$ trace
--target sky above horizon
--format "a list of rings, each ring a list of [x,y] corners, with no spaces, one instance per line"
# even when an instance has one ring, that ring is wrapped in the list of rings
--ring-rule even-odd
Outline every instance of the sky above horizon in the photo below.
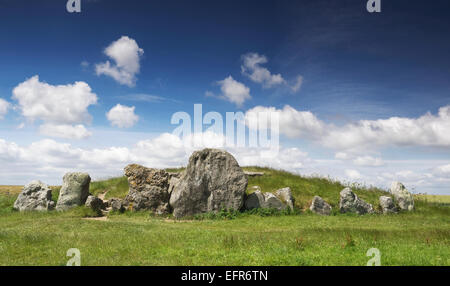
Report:
[[[49,184],[60,184],[65,171],[87,171],[95,179],[120,175],[128,163],[137,163],[156,168],[185,166],[194,147],[186,147],[184,139],[172,134],[177,125],[171,124],[171,118],[177,112],[194,113],[194,104],[202,104],[203,114],[216,111],[224,117],[227,112],[276,111],[280,117],[280,149],[276,155],[268,158],[261,149],[227,147],[241,165],[258,165],[283,169],[304,175],[318,175],[344,181],[388,188],[393,181],[401,181],[413,192],[450,195],[450,36],[450,3],[446,1],[382,1],[382,13],[367,13],[365,0],[269,1],[202,1],[151,1],[81,0],[81,13],[67,13],[65,1],[0,0],[0,30],[3,36],[0,47],[0,185],[24,185],[35,178]],[[206,124],[201,133],[191,135],[203,138],[204,147],[222,147],[223,134],[212,133]]]

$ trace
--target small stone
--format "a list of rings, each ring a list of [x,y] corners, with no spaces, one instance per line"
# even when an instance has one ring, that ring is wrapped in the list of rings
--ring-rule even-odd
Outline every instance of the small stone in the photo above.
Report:
[[[99,198],[91,195],[91,196],[88,197],[86,201],[85,206],[97,212],[100,212],[103,208],[104,210],[105,206],[102,200]]]
[[[261,208],[264,206],[265,197],[264,196],[260,190],[257,190],[255,191],[249,195],[247,197],[245,201],[245,208],[246,210],[250,210],[254,209]]]
[[[327,216],[331,214],[332,207],[320,197],[319,196],[315,196],[311,204],[310,209],[313,212],[317,214],[323,215],[327,215]]]
[[[390,197],[385,196],[381,196],[379,199],[380,205],[382,209],[383,214],[396,213],[398,212],[397,208],[395,206],[393,199]]]
[[[370,204],[361,199],[355,194],[354,194],[350,188],[346,188],[340,192],[340,203],[339,205],[341,213],[356,213],[360,215],[368,213],[374,213],[373,206]]]
[[[288,207],[292,210],[294,210],[294,199],[290,188],[288,187],[275,191],[277,192],[274,194],[284,202],[286,203]]]

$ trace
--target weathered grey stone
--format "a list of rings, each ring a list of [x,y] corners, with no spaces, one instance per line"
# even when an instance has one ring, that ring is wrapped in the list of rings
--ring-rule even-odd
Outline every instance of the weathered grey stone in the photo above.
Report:
[[[180,178],[176,176],[171,176],[170,180],[169,181],[169,185],[168,190],[169,196],[171,195],[176,185],[179,182]]]
[[[63,184],[61,189],[56,207],[57,210],[67,210],[76,206],[80,206],[84,205],[89,195],[89,187],[91,179],[88,173],[66,173],[63,178]]]
[[[216,212],[222,209],[230,209],[239,210],[243,207],[245,194],[248,181],[247,177],[242,170],[233,156],[226,151],[215,149],[206,149],[192,153],[189,163],[175,187],[170,198],[170,204],[174,211],[174,216],[178,218],[208,212]]]
[[[166,214],[170,212],[169,203],[169,195],[168,191],[169,185],[169,174],[164,170],[147,168],[136,164],[125,166],[125,175],[128,179],[129,185],[129,192],[124,200],[124,204],[133,210],[148,210],[156,214]]]
[[[312,201],[310,208],[311,211],[317,214],[324,215],[330,215],[332,210],[332,207],[320,197],[319,196],[315,196]]]
[[[112,211],[124,212],[125,211],[125,207],[122,200],[120,199],[114,198],[112,198],[108,201]]]
[[[391,186],[390,193],[393,195],[396,202],[401,210],[405,210],[410,211],[414,210],[414,200],[413,196],[405,187],[402,183],[398,182],[393,182]]]
[[[90,195],[87,199],[85,205],[86,207],[90,208],[95,211],[98,212],[105,208],[105,205],[101,199],[95,196]]]
[[[341,213],[348,213],[346,212],[356,213],[360,215],[368,213],[374,213],[374,211],[372,205],[366,202],[361,199],[355,194],[354,194],[350,188],[345,188],[344,190],[340,192],[340,203],[339,205]]]
[[[283,210],[287,208],[287,207],[278,197],[271,193],[262,193],[259,187],[255,186],[254,189],[256,189],[254,192],[247,196],[246,200],[245,201],[245,209],[248,210],[260,208],[266,208],[270,209],[270,208],[274,209]]]
[[[49,186],[45,184],[40,181],[33,181],[25,186],[20,194],[14,204],[14,209],[21,211],[46,211],[54,209],[55,204],[52,200],[52,191]]]
[[[285,210],[287,207],[278,197],[271,193],[263,193],[264,197],[264,201],[263,208],[274,209],[281,210]]]
[[[254,209],[265,207],[264,206],[265,197],[260,190],[257,190],[255,191],[249,195],[247,197],[245,201],[245,209],[249,210]]]
[[[382,209],[382,212],[385,214],[393,213],[397,213],[398,211],[396,207],[392,198],[390,197],[385,196],[381,196],[379,199],[379,202]]]
[[[284,202],[286,203],[288,207],[292,210],[294,210],[294,199],[290,188],[288,187],[275,191],[277,192],[274,194]]]

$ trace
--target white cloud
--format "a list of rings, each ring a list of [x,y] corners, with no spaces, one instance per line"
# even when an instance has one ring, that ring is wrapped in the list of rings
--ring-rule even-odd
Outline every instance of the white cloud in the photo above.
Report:
[[[303,137],[308,138],[319,138],[325,131],[325,125],[321,120],[317,119],[315,115],[308,111],[298,111],[290,106],[286,104],[282,110],[271,107],[258,106],[251,109],[246,112],[246,118],[247,122],[254,116],[257,114],[267,114],[278,113],[279,117],[279,132],[291,138]],[[264,127],[265,123],[260,125]],[[259,119],[263,120],[261,116]]]
[[[87,130],[84,125],[78,124],[80,125],[70,125],[64,124],[60,125],[56,124],[42,124],[39,129],[41,134],[52,137],[56,137],[70,139],[84,139],[89,137],[93,134]]]
[[[250,89],[243,84],[235,80],[230,76],[222,80],[217,82],[220,86],[222,93],[221,98],[233,103],[240,107],[247,100],[251,99],[250,93]],[[210,93],[207,93],[207,96],[210,96]]]
[[[115,105],[110,111],[108,111],[106,115],[108,120],[110,121],[112,126],[115,126],[121,128],[129,128],[133,126],[138,122],[139,118],[134,112],[135,110],[135,106],[129,107],[119,104]]]
[[[247,76],[253,81],[262,84],[264,88],[269,88],[273,86],[285,83],[285,81],[281,75],[282,74],[272,74],[267,68],[261,67],[261,65],[267,63],[268,59],[264,56],[262,56],[256,53],[249,53],[242,56],[243,65],[241,66],[241,70],[243,74]]]
[[[108,61],[96,65],[96,72],[98,76],[103,74],[111,77],[121,84],[131,87],[135,86],[136,82],[136,76],[140,71],[140,57],[144,54],[144,50],[140,48],[135,40],[126,36],[122,36],[121,38],[111,44],[105,49],[104,53],[116,63],[112,64]]]
[[[128,147],[120,147],[114,146],[99,148],[82,148],[48,139],[35,142],[27,146],[18,144],[0,139],[0,181],[4,184],[23,184],[34,179],[41,179],[50,184],[60,184],[64,173],[70,171],[88,171],[94,179],[121,175],[125,166],[131,163],[137,163],[150,167],[161,168],[185,166],[192,151],[208,147],[224,148],[224,140],[223,135],[206,132],[201,134],[193,134],[184,140],[172,134],[165,133],[151,139],[141,140]],[[402,181],[411,191],[420,192],[431,192],[445,194],[449,194],[450,180],[448,173],[450,166],[448,161],[428,161],[424,160],[412,161],[388,161],[383,168],[361,167],[356,169],[351,166],[352,161],[320,160],[312,160],[307,153],[297,148],[286,148],[280,147],[279,153],[273,153],[257,148],[239,148],[231,146],[225,148],[234,155],[241,166],[257,165],[282,169],[308,176],[319,176],[372,185],[388,188],[393,181]]]
[[[97,97],[88,84],[84,82],[76,82],[72,84],[54,86],[44,82],[39,82],[39,76],[36,75],[20,84],[13,89],[13,99],[18,100],[18,106],[23,116],[33,121],[39,119],[48,122],[63,124],[71,124],[85,122],[89,122],[91,119],[87,109],[91,105],[97,103]]]
[[[342,160],[348,160],[350,157],[347,153],[343,152],[337,152],[335,155],[335,159]]]
[[[19,146],[18,144],[0,139],[0,179],[3,183],[12,184],[23,184],[33,179],[43,179],[53,184],[59,183],[64,173],[70,171],[85,171],[90,173],[93,178],[98,178],[122,174],[122,170],[127,164],[136,163],[151,167],[161,168],[185,166],[192,152],[204,148],[223,148],[225,141],[223,135],[207,132],[200,134],[192,134],[189,138],[182,139],[172,134],[165,133],[151,139],[139,141],[130,147],[82,148],[48,139],[35,142],[27,146]],[[282,148],[276,155],[266,154],[264,150],[253,148],[226,147],[228,151],[233,154],[241,165],[256,165],[293,170],[303,168],[310,160],[307,154],[296,148]]]
[[[434,115],[429,113],[417,118],[410,118],[392,117],[387,119],[371,120],[361,120],[357,122],[340,126],[326,123],[318,118],[312,113],[308,111],[299,111],[288,105],[286,105],[282,110],[271,107],[263,107],[259,106],[247,111],[274,112],[278,112],[280,116],[280,132],[288,137],[303,138],[312,138],[320,142],[324,146],[334,149],[341,150],[357,150],[365,152],[372,147],[377,148],[385,146],[421,146],[450,147],[450,105],[440,108],[438,114]]]
[[[347,169],[349,170],[345,170],[345,173],[347,177],[351,180],[355,181],[356,180],[361,179],[362,176],[361,175],[359,171],[351,169]]]
[[[450,105],[439,109],[438,116],[428,113],[418,118],[410,118],[392,117],[387,119],[371,120],[363,120],[340,127],[330,127],[327,135],[324,139],[324,145],[334,148],[342,149],[365,148],[368,146],[387,146],[391,145],[398,146],[431,146],[450,147]]]
[[[302,76],[298,76],[294,83],[291,87],[291,89],[294,93],[299,91],[300,90],[302,85],[303,85],[303,78]]]
[[[4,117],[7,113],[10,106],[10,103],[5,100],[0,98],[0,119],[3,119]]]
[[[446,178],[450,178],[450,164],[446,165],[438,166],[439,167],[435,168],[433,173],[437,176],[440,177]]]
[[[13,89],[13,99],[18,101],[18,108],[23,116],[31,121],[42,120],[44,124],[41,129],[44,135],[49,135],[58,137],[69,138],[68,134],[71,133],[73,138],[80,138],[80,135],[74,136],[74,129],[79,135],[84,128],[82,139],[89,134],[82,125],[73,126],[69,125],[84,123],[89,123],[92,119],[88,111],[89,106],[97,103],[97,95],[93,93],[89,85],[84,82],[75,82],[74,84],[60,85],[52,85],[40,81],[37,75],[21,83]],[[73,131],[59,132],[50,135],[50,128],[54,131],[62,130],[64,128],[55,128],[55,126],[64,126]]]
[[[375,158],[371,156],[360,156],[356,158],[353,161],[354,164],[360,166],[370,166],[374,167],[383,166],[384,164],[383,160],[380,158]]]

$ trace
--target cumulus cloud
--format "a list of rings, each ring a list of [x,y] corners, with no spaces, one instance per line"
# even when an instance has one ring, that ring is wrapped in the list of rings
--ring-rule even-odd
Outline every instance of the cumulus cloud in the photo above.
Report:
[[[88,133],[80,123],[89,123],[93,119],[88,112],[88,107],[97,103],[97,95],[93,93],[89,85],[84,82],[75,82],[74,84],[60,85],[52,85],[40,81],[37,75],[21,83],[13,89],[13,99],[18,102],[18,108],[23,116],[31,121],[42,120],[45,126],[41,128],[45,135],[49,135],[48,132],[52,128],[55,132],[64,128],[55,128],[55,126],[65,126],[72,130],[64,133],[58,132],[51,136],[59,137],[62,134],[65,139],[70,135],[74,135],[69,138],[85,138]],[[77,126],[69,126],[77,123]]]
[[[6,114],[7,114],[8,110],[10,107],[10,103],[5,100],[0,98],[0,119],[3,119]]]
[[[140,57],[144,54],[144,50],[140,48],[135,40],[126,36],[122,36],[121,38],[113,42],[105,49],[104,53],[115,62],[111,64],[110,60],[96,65],[96,71],[97,75],[106,75],[111,77],[121,84],[131,87],[135,86],[136,82],[136,76],[140,71]]]
[[[262,149],[231,146],[226,148],[223,135],[210,132],[192,134],[184,139],[172,134],[165,133],[151,139],[139,141],[131,147],[80,148],[67,143],[61,143],[51,139],[47,139],[35,142],[27,146],[20,146],[15,143],[0,139],[0,177],[3,183],[14,184],[23,184],[27,181],[38,178],[48,179],[50,183],[59,183],[64,173],[70,171],[87,171],[95,178],[122,174],[123,167],[131,163],[136,163],[151,167],[162,168],[185,166],[192,152],[204,148],[223,148],[233,154],[241,165],[255,165],[294,170],[304,168],[309,162],[308,154],[296,148],[281,148],[277,154],[268,154]],[[17,172],[20,167],[21,172]]]
[[[384,164],[383,160],[380,158],[375,158],[371,156],[358,156],[360,157],[356,157],[353,161],[354,164],[360,166],[370,166],[374,167],[383,166]]]
[[[326,124],[321,121],[312,113],[308,111],[299,111],[286,104],[283,109],[277,109],[273,107],[269,107],[257,106],[247,111],[245,115],[247,122],[251,121],[256,114],[267,114],[267,116],[271,116],[271,114],[278,114],[279,118],[279,133],[287,136],[290,138],[296,138],[300,137],[309,138],[320,138],[320,136],[324,134],[325,130]],[[259,116],[258,119],[262,120],[263,116]],[[264,128],[265,124],[258,124]]]
[[[347,153],[343,152],[337,152],[335,155],[335,159],[342,160],[348,160],[350,157]]]
[[[239,107],[247,100],[251,99],[250,92],[249,88],[243,84],[233,79],[231,75],[223,80],[217,82],[220,86],[222,93],[221,98],[235,104]],[[211,96],[211,93],[207,92],[206,96]]]
[[[351,169],[347,169],[349,170],[345,170],[345,173],[348,178],[353,181],[361,179],[362,176],[361,175],[359,171]]]
[[[257,53],[248,53],[241,56],[242,61],[241,70],[242,74],[246,76],[254,82],[261,84],[263,88],[271,88],[277,86],[284,86],[288,88],[291,92],[295,93],[300,90],[303,83],[303,77],[299,74],[295,79],[288,81],[280,74],[275,74],[271,73],[268,69],[262,66],[268,62],[267,56],[261,55]]]
[[[37,75],[21,83],[13,89],[13,99],[18,100],[18,106],[23,116],[31,120],[40,119],[49,122],[54,122],[70,124],[82,122],[90,121],[91,117],[88,112],[87,108],[91,105],[97,103],[97,97],[88,84],[84,82],[75,82],[74,84],[60,85],[55,86],[41,81]]]
[[[424,160],[412,161],[388,161],[383,168],[376,168],[360,166],[354,169],[352,160],[337,161],[333,160],[312,160],[307,153],[297,148],[290,148],[280,147],[278,152],[257,148],[225,146],[224,136],[208,131],[204,133],[192,134],[183,139],[172,134],[165,133],[153,138],[139,141],[129,147],[120,147],[114,146],[99,148],[80,148],[71,144],[58,142],[50,139],[41,140],[28,145],[19,145],[0,138],[0,179],[5,184],[23,184],[33,179],[41,179],[50,184],[60,184],[64,173],[70,171],[88,171],[94,179],[122,175],[124,166],[131,163],[136,163],[155,168],[162,168],[186,166],[189,157],[192,152],[206,147],[212,147],[225,149],[235,156],[241,166],[266,166],[286,170],[308,176],[322,176],[349,182],[356,182],[388,188],[393,181],[402,181],[411,191],[447,194],[450,186],[450,166],[448,161],[428,161]]]
[[[254,82],[262,84],[264,88],[269,88],[275,85],[281,84],[286,82],[285,81],[281,74],[272,74],[268,69],[261,66],[263,64],[267,64],[268,60],[265,56],[254,53],[249,53],[242,56],[243,63],[241,67],[242,73],[250,78]]]
[[[299,111],[288,105],[281,109],[277,109],[273,107],[263,107],[259,106],[249,111],[254,111],[277,112],[280,117],[280,133],[293,138],[312,138],[318,141],[324,146],[334,149],[341,150],[355,150],[366,151],[369,147],[398,146],[421,146],[450,147],[450,106],[441,107],[437,115],[429,113],[417,118],[412,118],[392,117],[387,119],[371,120],[361,120],[354,123],[338,126],[322,121],[309,111]]]
[[[450,164],[448,164],[446,165],[438,166],[438,167],[434,169],[434,174],[439,177],[448,178],[450,179]]]
[[[78,124],[80,125],[70,125],[64,124],[60,125],[56,124],[42,124],[39,128],[41,134],[51,137],[56,137],[70,139],[84,139],[89,137],[93,134],[87,130],[84,125]]]
[[[139,118],[135,113],[135,108],[134,106],[130,107],[119,104],[115,105],[110,111],[107,112],[106,116],[109,121],[110,121],[112,126],[115,126],[121,128],[129,128],[133,126],[138,122]]]
[[[363,148],[367,146],[386,146],[390,145],[399,146],[429,146],[450,147],[450,133],[447,131],[450,130],[450,105],[439,109],[438,115],[433,115],[429,113],[417,118],[410,118],[392,117],[387,119],[371,120],[363,120],[340,127],[336,127],[330,128],[326,138],[328,144],[324,144],[334,148],[346,149],[357,148]]]

